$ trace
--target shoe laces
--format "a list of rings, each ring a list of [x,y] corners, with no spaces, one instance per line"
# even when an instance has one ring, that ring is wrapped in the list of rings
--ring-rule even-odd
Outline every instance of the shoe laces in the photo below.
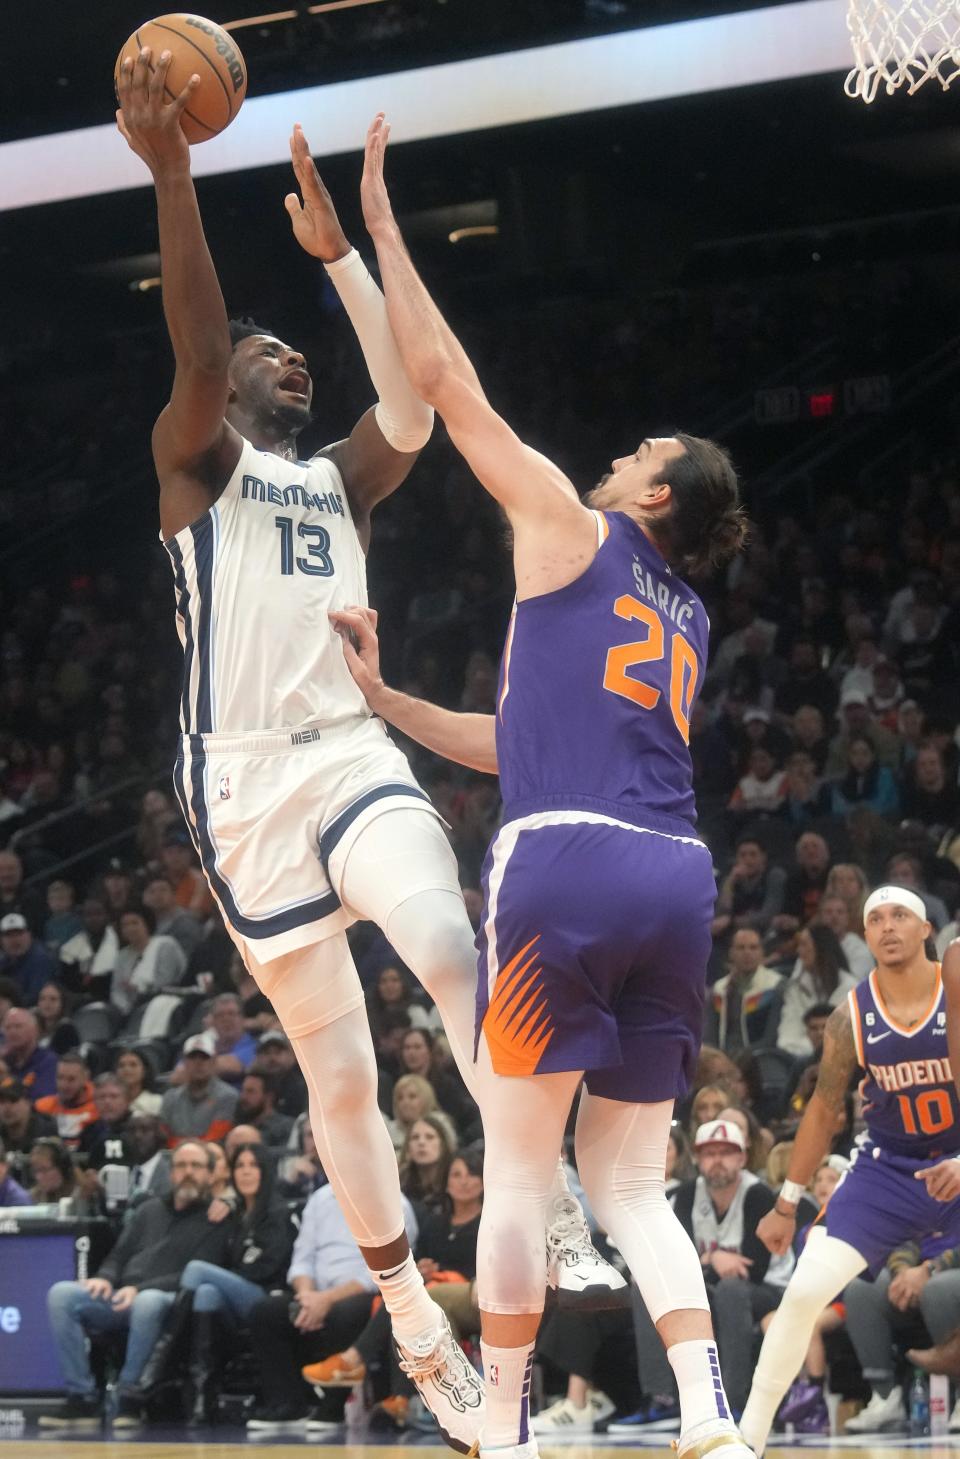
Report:
[[[457,1357],[461,1358],[464,1367],[468,1366],[465,1358],[455,1343],[448,1327],[444,1323],[431,1350],[424,1354],[413,1353],[398,1344],[398,1359],[401,1370],[408,1376],[415,1380],[423,1380],[432,1376],[442,1369],[457,1367]]]
[[[569,1192],[555,1196],[553,1204],[553,1210],[546,1232],[547,1246],[553,1252],[569,1247],[584,1248],[593,1254],[592,1241],[587,1223],[579,1202]]]

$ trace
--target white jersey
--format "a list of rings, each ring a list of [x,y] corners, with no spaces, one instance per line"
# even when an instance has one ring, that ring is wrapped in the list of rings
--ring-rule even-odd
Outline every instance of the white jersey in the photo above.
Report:
[[[328,621],[329,610],[367,602],[365,562],[339,470],[327,457],[293,462],[244,442],[239,461],[223,493],[207,513],[164,543],[172,562],[175,581],[177,626],[184,653],[181,724],[184,734],[236,734],[332,724],[369,717],[370,711],[346,666],[340,639]]]

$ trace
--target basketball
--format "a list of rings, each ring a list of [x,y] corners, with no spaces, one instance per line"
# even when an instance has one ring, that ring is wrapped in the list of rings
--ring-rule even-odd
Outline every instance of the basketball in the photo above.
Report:
[[[165,49],[172,55],[165,90],[171,100],[180,94],[193,74],[199,75],[200,83],[182,116],[182,128],[191,145],[208,140],[223,131],[238,113],[246,92],[247,70],[241,51],[229,34],[218,25],[200,16],[187,13],[171,13],[149,20],[135,30],[123,45],[116,61],[114,79],[116,89],[121,64],[128,57],[135,59],[144,47],[151,47],[154,62]]]

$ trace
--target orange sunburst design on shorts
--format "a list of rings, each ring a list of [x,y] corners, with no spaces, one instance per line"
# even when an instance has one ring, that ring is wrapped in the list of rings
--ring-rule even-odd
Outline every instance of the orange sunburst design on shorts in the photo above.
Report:
[[[549,1011],[542,980],[542,970],[534,964],[536,960],[535,944],[540,940],[538,933],[498,972],[492,997],[482,1024],[486,1037],[494,1070],[500,1075],[526,1076],[534,1073],[541,1057],[553,1037],[554,1027]]]

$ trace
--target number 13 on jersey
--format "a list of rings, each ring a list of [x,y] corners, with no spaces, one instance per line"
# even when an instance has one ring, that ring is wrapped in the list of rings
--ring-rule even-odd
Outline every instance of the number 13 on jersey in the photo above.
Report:
[[[638,621],[647,628],[647,639],[611,647],[607,654],[603,683],[605,689],[629,700],[648,711],[657,707],[662,691],[627,673],[628,669],[640,664],[661,662],[665,657],[665,630],[662,617],[647,604],[630,595],[622,595],[614,602],[613,611],[619,618]],[[674,722],[685,744],[689,744],[691,708],[696,690],[699,670],[695,653],[681,632],[673,632],[670,650],[669,703]]]

